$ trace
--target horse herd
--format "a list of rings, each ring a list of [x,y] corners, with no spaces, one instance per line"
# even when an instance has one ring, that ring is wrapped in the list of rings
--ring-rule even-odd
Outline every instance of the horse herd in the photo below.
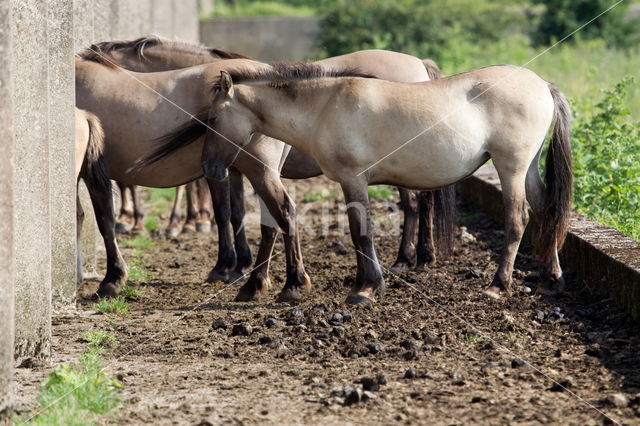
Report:
[[[540,291],[557,291],[563,283],[557,252],[565,237],[572,196],[569,107],[562,93],[528,69],[507,65],[487,67],[444,78],[434,62],[391,51],[367,50],[303,64],[266,64],[229,52],[149,36],[135,40],[98,43],[76,57],[76,158],[84,159],[77,172],[87,184],[107,253],[107,272],[96,293],[103,298],[118,295],[127,277],[127,266],[118,249],[110,178],[135,192],[134,185],[173,187],[200,180],[199,194],[202,222],[207,221],[205,184],[209,187],[218,234],[218,258],[206,281],[236,280],[251,266],[252,254],[243,228],[244,206],[242,175],[246,176],[285,237],[286,282],[278,297],[278,301],[297,301],[313,286],[305,271],[296,222],[296,209],[280,178],[303,179],[323,174],[342,185],[357,261],[356,281],[347,298],[347,303],[369,303],[384,291],[383,273],[375,251],[367,185],[384,184],[397,185],[405,217],[402,239],[393,271],[427,267],[450,248],[454,229],[455,183],[465,178],[491,158],[501,180],[505,213],[505,243],[496,274],[484,293],[495,298],[509,294],[514,261],[527,222],[529,205],[539,226],[538,251],[542,265]],[[236,296],[237,301],[258,300],[270,289],[269,264],[278,230],[262,224],[260,245],[254,268]],[[551,132],[543,182],[538,167],[544,140]]]

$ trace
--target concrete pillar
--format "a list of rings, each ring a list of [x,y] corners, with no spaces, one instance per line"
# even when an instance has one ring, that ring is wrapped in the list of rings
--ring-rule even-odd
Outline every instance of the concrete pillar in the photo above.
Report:
[[[173,0],[174,6],[173,23],[174,37],[178,39],[190,42],[198,42],[199,36],[199,28],[198,9],[197,0]]]
[[[14,149],[13,126],[13,106],[11,92],[11,34],[6,29],[10,28],[10,0],[0,0],[0,55],[3,59],[0,63],[0,122],[0,141],[2,141],[3,152],[0,156],[0,181],[4,186],[2,196],[0,196],[0,236],[0,259],[4,259],[0,264],[0,314],[0,425],[11,414],[12,396],[13,359],[14,337],[14,277],[13,212],[13,161]]]
[[[138,20],[136,34],[137,32],[136,38],[149,35],[152,33],[151,28],[151,16],[153,4],[154,2],[151,0],[139,0],[136,2],[137,8],[137,12]]]
[[[175,0],[153,0],[153,7],[151,11],[151,32],[156,35],[172,39],[174,36],[174,21],[173,17],[174,13],[174,4]]]
[[[40,0],[11,0],[11,50],[12,57],[11,72],[13,89],[15,154],[14,161],[14,232],[16,280],[15,285],[15,356],[45,356],[49,354],[51,331],[51,260],[48,115],[48,82],[47,3]]]
[[[213,0],[198,0],[199,11],[199,15],[205,18],[212,17],[210,16],[214,9],[215,5],[214,6],[215,1]]]
[[[48,0],[47,5],[48,9],[47,32],[49,55],[49,115],[50,165],[51,239],[52,261],[52,298],[54,310],[64,310],[75,306],[76,284],[76,203],[75,190],[76,182],[74,162],[74,75],[73,10],[73,0]]]

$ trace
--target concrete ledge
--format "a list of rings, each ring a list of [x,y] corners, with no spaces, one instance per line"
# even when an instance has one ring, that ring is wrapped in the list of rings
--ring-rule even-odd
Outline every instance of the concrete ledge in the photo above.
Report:
[[[602,289],[615,299],[619,305],[635,319],[640,321],[640,243],[579,213],[574,212],[571,219],[570,230],[563,248],[560,253],[562,267],[573,272],[590,286]],[[458,189],[462,196],[480,207],[496,220],[503,221],[503,212],[501,188],[495,168],[491,165],[484,165],[474,175],[458,184]]]

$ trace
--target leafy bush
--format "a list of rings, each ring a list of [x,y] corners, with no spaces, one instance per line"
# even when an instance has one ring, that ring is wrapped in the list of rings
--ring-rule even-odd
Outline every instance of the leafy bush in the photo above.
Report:
[[[494,42],[508,37],[520,27],[524,26],[527,18],[521,6],[515,5],[507,7],[501,2],[485,0],[399,0],[391,2],[375,0],[335,0],[324,11],[324,16],[319,42],[328,55],[338,55],[361,49],[376,48],[394,50],[439,60],[444,52],[462,45]]]
[[[580,105],[574,105],[575,113],[573,144],[575,184],[575,208],[600,222],[613,227],[640,241],[640,122],[636,123],[629,121],[629,110],[624,106],[627,88],[634,84],[634,79],[629,77],[624,79],[612,89],[603,91],[604,97],[596,106],[596,113],[592,115],[584,114]]]
[[[637,31],[638,20],[631,20],[626,17],[629,2],[622,2],[604,14],[604,12],[616,3],[609,0],[541,0],[546,8],[536,32],[533,35],[534,40],[540,44],[548,44],[555,40],[560,40],[590,21],[594,20],[579,31],[577,37],[584,39],[591,39],[602,38],[610,44],[620,46],[631,46],[638,42]],[[599,18],[592,20],[601,14]]]

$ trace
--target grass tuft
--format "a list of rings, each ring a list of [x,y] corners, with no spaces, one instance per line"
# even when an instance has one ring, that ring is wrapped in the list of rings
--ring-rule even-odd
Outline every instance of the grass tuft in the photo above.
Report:
[[[141,298],[145,297],[145,293],[141,291],[134,287],[130,285],[127,285],[123,287],[121,291],[120,296],[125,298],[127,300],[137,300]]]
[[[88,342],[89,350],[95,352],[100,352],[105,349],[112,348],[116,347],[119,343],[116,337],[110,333],[106,331],[102,330],[96,330],[85,333],[82,338]]]
[[[150,249],[154,247],[154,243],[152,239],[147,237],[141,236],[137,236],[127,239],[122,239],[120,243],[122,247],[127,248],[146,249]]]
[[[95,305],[95,309],[101,312],[106,313],[110,313],[118,315],[125,315],[129,313],[129,307],[127,302],[124,297],[118,297],[111,299],[102,299]]]
[[[392,187],[387,185],[378,185],[374,186],[370,186],[368,189],[368,194],[370,199],[386,199],[392,196],[394,192]]]

